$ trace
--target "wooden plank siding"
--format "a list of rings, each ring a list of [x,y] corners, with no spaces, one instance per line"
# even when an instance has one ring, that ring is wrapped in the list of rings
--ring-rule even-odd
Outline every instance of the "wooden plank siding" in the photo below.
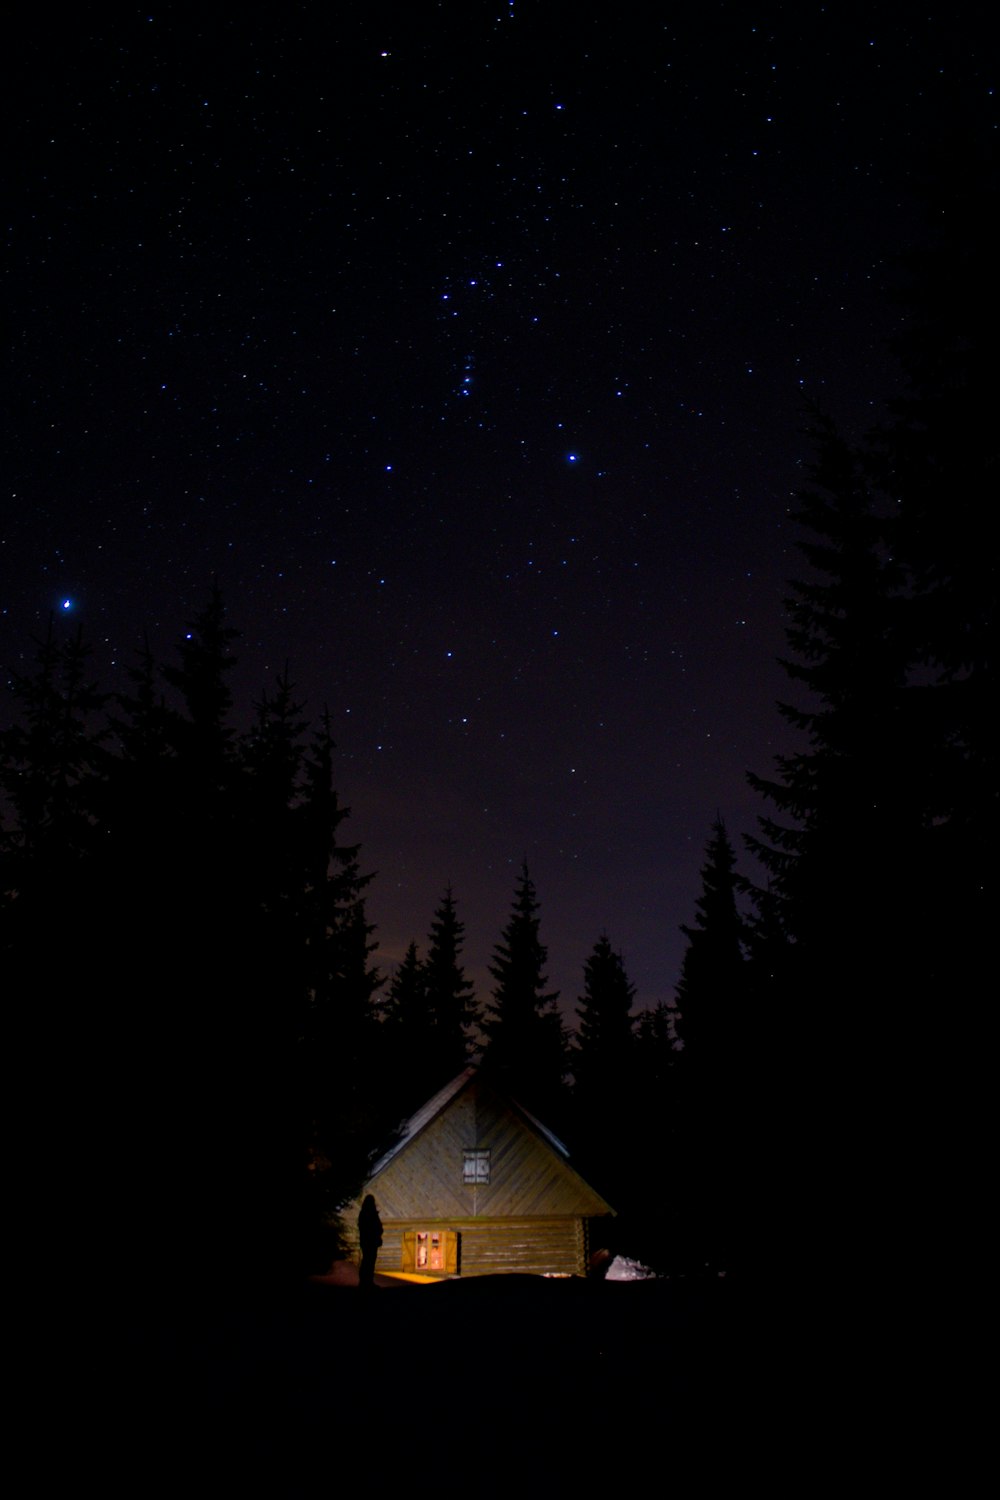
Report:
[[[580,1275],[587,1273],[588,1221],[611,1214],[611,1207],[571,1168],[564,1148],[542,1125],[470,1069],[426,1105],[405,1128],[400,1142],[379,1162],[357,1198],[343,1209],[345,1236],[357,1254],[356,1218],[361,1199],[368,1192],[374,1194],[383,1225],[383,1244],[377,1259],[380,1270],[404,1270],[403,1234],[413,1231],[446,1229],[459,1234],[459,1275],[519,1272]],[[463,1181],[466,1151],[489,1152],[489,1182]]]
[[[480,1275],[504,1272],[545,1275],[585,1275],[587,1268],[587,1223],[579,1218],[564,1219],[458,1220],[438,1221],[427,1219],[383,1222],[383,1244],[378,1254],[377,1267],[383,1272],[404,1271],[403,1236],[418,1228],[422,1230],[446,1229],[457,1233],[459,1245],[457,1274]],[[354,1256],[360,1255],[356,1231],[348,1228],[345,1237]]]

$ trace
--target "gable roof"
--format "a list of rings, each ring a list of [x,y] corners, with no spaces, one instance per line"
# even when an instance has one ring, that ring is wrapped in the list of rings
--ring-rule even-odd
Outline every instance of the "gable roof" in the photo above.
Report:
[[[371,1187],[391,1218],[468,1216],[550,1215],[591,1217],[613,1213],[613,1209],[570,1165],[568,1150],[559,1138],[517,1101],[504,1095],[474,1067],[469,1067],[443,1087],[405,1122],[399,1138],[373,1167],[365,1188]],[[493,1163],[490,1181],[473,1192],[462,1180],[462,1151],[475,1148],[491,1150]]]
[[[399,1139],[379,1158],[372,1168],[369,1177],[374,1178],[401,1151],[469,1085],[479,1072],[477,1067],[469,1066],[442,1088],[407,1120],[402,1125]],[[568,1161],[570,1152],[563,1142],[533,1114],[515,1100],[508,1098],[507,1103],[516,1110],[558,1152]]]

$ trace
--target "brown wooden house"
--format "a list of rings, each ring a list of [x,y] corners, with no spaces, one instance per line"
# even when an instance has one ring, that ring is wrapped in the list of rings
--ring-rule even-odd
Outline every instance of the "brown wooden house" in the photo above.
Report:
[[[475,1068],[468,1068],[405,1122],[400,1140],[377,1162],[359,1197],[344,1209],[345,1230],[353,1251],[357,1251],[357,1217],[361,1198],[373,1193],[384,1228],[377,1269],[447,1276],[508,1272],[584,1275],[589,1262],[592,1221],[604,1219],[614,1211],[571,1167],[565,1146],[522,1106],[500,1094]]]

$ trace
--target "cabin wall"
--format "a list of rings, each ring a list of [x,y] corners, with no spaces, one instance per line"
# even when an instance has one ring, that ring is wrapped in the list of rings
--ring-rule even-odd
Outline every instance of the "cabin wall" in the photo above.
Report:
[[[495,1223],[478,1220],[461,1227],[460,1254],[461,1275],[516,1273],[581,1275],[586,1274],[586,1241],[583,1219],[525,1220],[508,1219]]]
[[[563,1148],[545,1129],[496,1092],[491,1085],[470,1069],[414,1116],[400,1142],[381,1161],[356,1200],[342,1208],[345,1237],[356,1257],[358,1253],[356,1219],[364,1193],[373,1193],[384,1230],[377,1266],[384,1271],[407,1270],[402,1237],[406,1231],[451,1230],[460,1236],[458,1275],[478,1275],[509,1272],[586,1275],[588,1258],[587,1229],[590,1220],[611,1214],[609,1206],[570,1166]]]
[[[459,1274],[465,1276],[507,1273],[585,1275],[587,1268],[587,1225],[582,1218],[546,1218],[489,1220],[479,1218],[466,1220],[383,1220],[383,1243],[378,1255],[377,1269],[386,1272],[403,1270],[403,1233],[409,1230],[451,1229],[459,1234]],[[356,1227],[347,1225],[345,1236],[355,1257],[359,1256]]]

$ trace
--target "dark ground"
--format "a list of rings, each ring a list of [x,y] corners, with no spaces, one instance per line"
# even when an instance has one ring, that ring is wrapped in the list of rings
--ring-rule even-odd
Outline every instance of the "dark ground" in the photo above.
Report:
[[[971,1456],[950,1411],[955,1372],[936,1357],[940,1346],[927,1307],[903,1307],[886,1287],[855,1311],[820,1288],[783,1296],[726,1278],[616,1283],[509,1276],[417,1286],[385,1280],[370,1293],[327,1277],[266,1298],[228,1285],[177,1298],[148,1287],[116,1332],[91,1308],[83,1326],[38,1346],[40,1376],[29,1402],[41,1470],[55,1463],[100,1495],[212,1494],[381,1496],[405,1491],[483,1495],[550,1492],[710,1494],[733,1482],[788,1496],[824,1493],[830,1480],[864,1490],[877,1474],[896,1485],[904,1473],[958,1481]]]
[[[329,1280],[304,1283],[283,1297],[257,1300],[221,1287],[208,1306],[150,1298],[121,1338],[105,1342],[93,1333],[80,1339],[80,1368],[60,1373],[81,1421],[82,1465],[104,1494],[145,1494],[172,1483],[230,1491],[249,1482],[254,1493],[290,1496],[334,1489],[382,1495],[402,1484],[488,1494],[582,1482],[586,1490],[599,1473],[614,1476],[616,1490],[660,1488],[666,1473],[709,1476],[764,1460],[769,1471],[787,1459],[791,1440],[788,1371],[775,1359],[780,1341],[765,1309],[730,1280],[611,1283],[509,1276],[417,1286],[385,1280],[370,1293]]]

